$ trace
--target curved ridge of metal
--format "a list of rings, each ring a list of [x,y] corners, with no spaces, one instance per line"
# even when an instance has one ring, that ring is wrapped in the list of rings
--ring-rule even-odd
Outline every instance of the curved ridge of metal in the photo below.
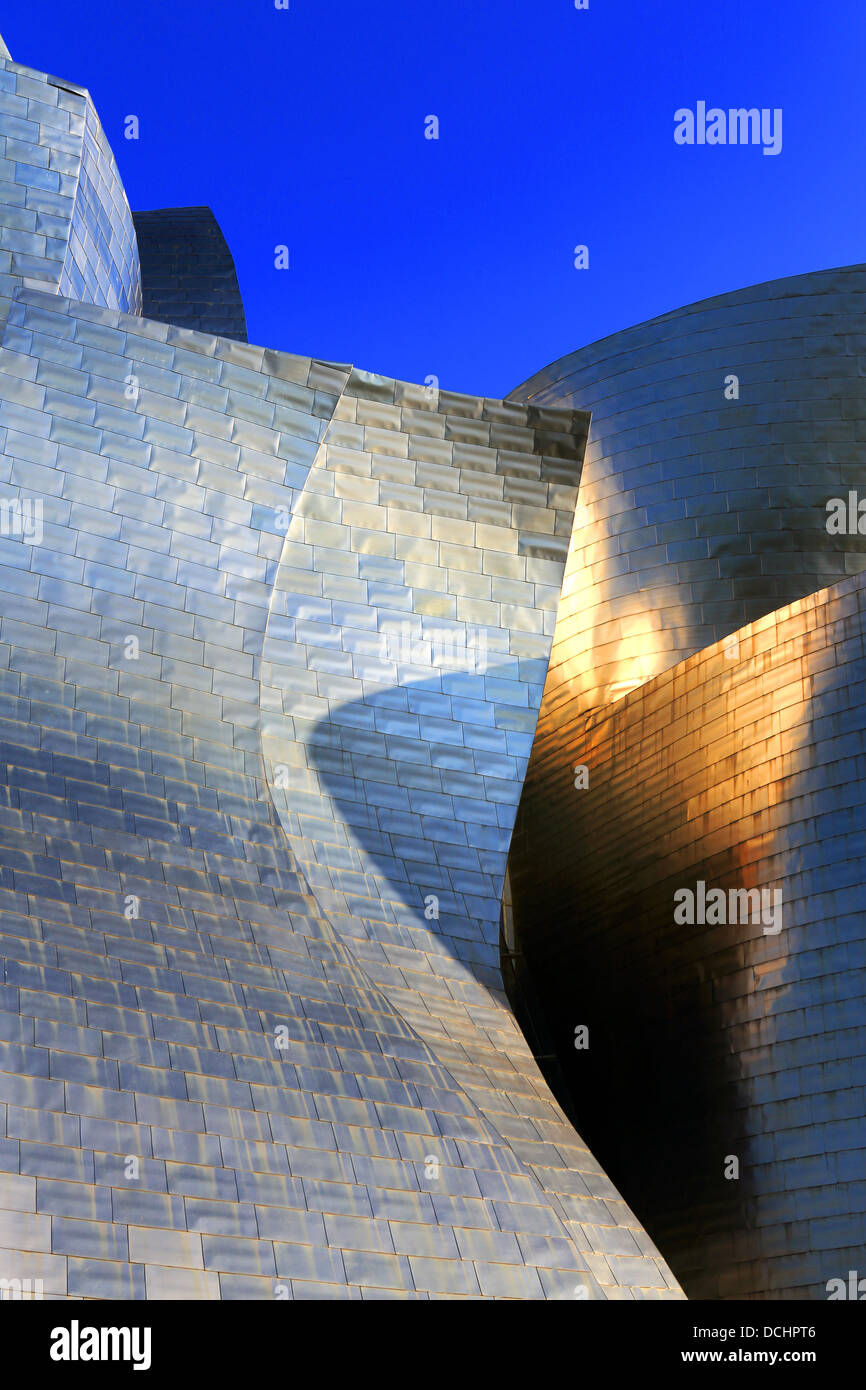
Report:
[[[499,917],[507,850],[543,683],[582,454],[585,417],[439,393],[354,371],[350,376],[288,525],[262,651],[262,741],[270,791],[296,864],[319,908],[353,956],[376,1001],[377,1020],[359,1044],[355,1065],[363,1075],[380,1050],[394,1052],[393,1019],[417,1041],[413,1060],[397,1061],[401,1102],[382,1112],[392,1152],[414,1157],[421,1191],[432,1198],[430,1229],[417,1241],[453,1261],[451,1290],[491,1296],[554,1297],[682,1296],[653,1245],[552,1099],[505,999],[499,964]]]
[[[856,508],[864,484],[866,267],[854,266],[783,279],[687,306],[570,354],[517,390],[516,397],[592,410],[580,499],[585,511],[569,558],[547,683],[509,867],[516,943],[543,1006],[563,1075],[554,1082],[612,1175],[626,1187],[691,1297],[822,1298],[858,1264],[866,1238],[863,1096],[866,1083],[866,880],[861,867],[866,815],[859,774],[866,748],[866,707],[862,678],[864,537]],[[577,1055],[571,1044],[576,1014],[590,1030],[592,1048]]]

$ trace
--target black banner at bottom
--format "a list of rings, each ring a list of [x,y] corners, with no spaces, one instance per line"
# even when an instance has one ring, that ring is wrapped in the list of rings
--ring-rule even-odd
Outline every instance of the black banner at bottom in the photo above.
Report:
[[[223,1380],[286,1374],[310,1357],[323,1359],[322,1374],[331,1379],[342,1362],[392,1381],[399,1367],[401,1376],[427,1376],[438,1369],[463,1380],[473,1377],[465,1357],[466,1339],[475,1340],[485,1363],[485,1380],[490,1381],[490,1361],[500,1355],[511,1356],[517,1342],[527,1337],[544,1360],[565,1343],[576,1374],[599,1361],[612,1372],[666,1374],[675,1367],[694,1372],[704,1368],[800,1368],[819,1373],[822,1379],[858,1363],[864,1328],[862,1313],[847,1300],[820,1302],[615,1302],[509,1303],[506,1307],[404,1306],[356,1301],[305,1303],[226,1302],[222,1303],[20,1301],[0,1299],[0,1327],[7,1356],[17,1347],[29,1369],[58,1384],[70,1376],[96,1378],[104,1372],[146,1375],[212,1375]],[[414,1372],[408,1369],[402,1338],[417,1338],[421,1359]],[[364,1364],[357,1361],[367,1348],[376,1354]]]

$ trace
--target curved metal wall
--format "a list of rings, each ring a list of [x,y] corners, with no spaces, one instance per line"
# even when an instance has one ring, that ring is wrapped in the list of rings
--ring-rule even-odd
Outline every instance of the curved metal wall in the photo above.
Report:
[[[567,1075],[564,1093],[590,1143],[662,1248],[691,1297],[819,1297],[864,1256],[864,880],[857,862],[864,826],[858,782],[864,723],[858,580],[825,586],[864,567],[864,536],[828,533],[826,503],[862,482],[866,399],[862,366],[866,270],[855,267],[773,282],[678,311],[574,353],[517,390],[520,398],[589,408],[592,417],[578,510],[540,717],[510,860],[515,938]],[[710,887],[782,889],[786,927],[777,937],[752,927],[677,926],[673,892]],[[575,1028],[590,1025],[589,1050],[575,1050]],[[725,1155],[740,1159],[740,1179],[723,1177]]]
[[[592,416],[574,537],[563,585],[563,598],[546,697],[551,706],[559,697],[577,718],[756,618],[862,568],[866,562],[866,536],[829,537],[825,528],[827,498],[846,494],[862,477],[866,388],[860,353],[866,326],[866,268],[852,267],[778,280],[688,306],[593,344],[555,363],[511,394],[511,398],[588,410]]]
[[[2,489],[30,528],[0,541],[2,701],[0,1080],[0,1277],[42,1279],[46,1295],[119,1298],[682,1297],[676,1282],[619,1195],[556,1108],[497,988],[496,915],[509,833],[540,692],[583,440],[582,417],[451,396],[430,409],[421,389],[24,290],[13,305],[0,357],[0,428],[8,471]],[[468,691],[421,655],[413,672],[377,660],[370,636],[407,619],[416,627],[485,625],[497,665]],[[442,899],[441,938],[420,914],[413,870],[420,827],[439,851],[422,878]],[[322,777],[322,799],[273,779],[275,754]],[[265,779],[262,736],[282,825]]]
[[[576,1269],[594,1298],[666,1293],[668,1286],[657,1252],[552,1100],[505,1001],[499,965],[499,919],[507,849],[536,719],[576,493],[586,418],[442,393],[353,372],[289,528],[265,638],[263,741],[273,795],[294,857],[322,911],[387,1003],[387,1031],[408,1026],[416,1049],[400,1056],[375,1150],[380,1178],[404,1190],[378,1199],[377,1211],[403,1220],[391,1228],[395,1254],[407,1256],[416,1287],[446,1292],[521,1297],[574,1297]],[[416,1182],[426,1160],[434,1160],[438,1177]],[[352,1090],[351,1113],[365,1114]]]
[[[137,214],[145,257],[145,320],[135,228],[112,156],[86,91],[12,63],[0,46],[0,319],[9,315],[0,352],[0,840],[0,1278],[41,1279],[48,1296],[143,1298],[680,1298],[684,1294],[644,1228],[554,1100],[506,1003],[500,966],[500,913],[512,827],[516,830],[503,923],[510,973],[544,1000],[585,1132],[697,1295],[814,1297],[856,1263],[864,1241],[863,1022],[862,598],[865,537],[828,535],[825,504],[860,481],[865,271],[861,266],[774,282],[679,310],[564,358],[502,402],[455,395],[249,346],[232,258],[207,208]],[[694,884],[782,891],[784,927],[769,934],[755,921],[685,928],[673,918],[673,894]]]
[[[863,846],[866,842],[864,640],[866,581],[860,575],[773,613],[656,677],[598,715],[581,739],[550,737],[545,758],[528,777],[510,863],[517,938],[553,1029],[580,1124],[602,1162],[630,1199],[692,1298],[827,1298],[828,1282],[862,1266],[866,1244],[866,1035]],[[779,915],[768,898],[762,920],[681,923],[675,919],[675,893],[756,889],[782,893]],[[588,767],[589,788],[574,789],[573,763]],[[589,1028],[589,1048],[574,1051],[575,1026]]]

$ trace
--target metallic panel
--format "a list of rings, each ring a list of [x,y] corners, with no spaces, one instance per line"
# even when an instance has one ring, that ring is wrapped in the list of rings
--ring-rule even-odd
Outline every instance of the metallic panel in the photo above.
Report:
[[[136,313],[142,308],[138,256],[130,210],[113,156],[88,93],[84,89],[23,66],[0,54],[0,253],[0,322],[4,322],[15,287],[48,288],[86,302]]]
[[[546,699],[567,702],[575,719],[749,622],[865,567],[866,535],[838,537],[827,534],[825,503],[860,482],[866,397],[859,353],[866,326],[866,267],[854,266],[775,281],[700,302],[601,340],[556,362],[512,393],[512,398],[592,411],[576,526],[563,585],[563,606]]]
[[[863,845],[866,834],[866,804],[860,771],[866,749],[863,667],[866,583],[860,575],[764,617],[735,634],[658,676],[590,720],[581,739],[545,723],[545,752],[528,778],[511,860],[515,939],[566,1073],[562,1088],[595,1150],[651,1231],[692,1298],[826,1298],[828,1281],[860,1266],[866,1241],[866,1153],[863,1142],[866,1053]],[[720,923],[677,923],[674,894],[701,882],[710,890],[764,889],[782,894],[779,913]],[[589,789],[574,789],[573,763],[589,767]],[[589,1027],[589,1049],[574,1051],[576,1026]],[[725,1176],[730,1157],[739,1160],[739,1177]]]
[[[133,213],[142,277],[142,313],[148,318],[247,342],[245,314],[232,255],[214,215],[208,207],[174,208]]]
[[[861,351],[866,320],[866,269],[855,267],[770,283],[677,311],[564,358],[516,393],[519,397],[592,409],[589,445],[547,682],[511,856],[505,956],[513,1001],[557,1092],[693,1297],[816,1298],[861,1263],[866,1235],[864,956],[863,808],[858,776],[866,723],[862,684],[862,534],[829,534],[826,506],[859,483],[866,404]],[[674,894],[714,890],[781,892],[781,929],[742,916],[727,924],[678,923]],[[739,399],[726,399],[723,387],[731,372],[739,378]],[[589,1028],[588,1046],[575,1046],[580,1027]]]
[[[506,1005],[498,967],[498,913],[506,851],[541,694],[562,564],[535,552],[573,508],[587,421],[583,415],[424,393],[422,389],[29,290],[17,291],[0,353],[0,426],[5,441],[3,497],[41,506],[41,532],[4,535],[0,555],[2,950],[0,1089],[7,1129],[0,1152],[15,1186],[11,1217],[0,1219],[3,1278],[26,1268],[57,1296],[230,1298],[437,1297],[682,1297],[664,1262],[554,1102]],[[434,437],[446,446],[436,464],[410,458],[410,441]],[[524,480],[534,484],[534,514],[506,494]],[[493,432],[511,423],[523,430],[500,452]],[[439,921],[425,918],[423,889],[441,897]],[[489,663],[466,670],[477,649]]]

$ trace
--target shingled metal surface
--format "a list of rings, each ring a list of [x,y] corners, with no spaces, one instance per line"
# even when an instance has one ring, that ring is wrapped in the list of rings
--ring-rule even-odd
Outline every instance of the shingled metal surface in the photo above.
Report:
[[[4,1277],[41,1278],[47,1293],[94,1297],[615,1297],[680,1295],[654,1247],[556,1107],[509,1012],[498,973],[498,907],[507,846],[541,691],[583,442],[583,417],[443,396],[431,410],[419,389],[23,290],[12,307],[0,360],[0,417],[8,493],[41,505],[41,532],[3,539],[3,1067]],[[420,641],[445,628],[455,641],[439,665],[428,648],[403,668],[375,650],[408,616]],[[268,790],[262,740],[273,780],[273,754],[304,771],[303,784]],[[463,674],[480,631],[493,654],[490,673]],[[422,888],[441,895],[440,921],[424,917]]]
[[[131,214],[116,164],[87,90],[13,62],[0,54],[0,324],[4,323],[11,298],[18,287],[49,289],[94,304],[136,313],[142,308],[138,255]]]
[[[207,207],[173,208],[132,213],[141,265],[142,314],[147,318],[247,342],[245,313],[232,255],[213,212]]]
[[[866,1231],[866,1020],[863,760],[862,581],[866,539],[857,526],[828,527],[828,502],[862,490],[866,436],[866,268],[858,266],[775,281],[678,310],[563,358],[514,394],[523,399],[592,410],[592,422],[548,678],[510,862],[513,948],[540,1004],[558,1062],[557,1093],[663,1250],[691,1298],[819,1298],[862,1263]],[[686,925],[675,921],[675,892],[705,890],[781,893],[781,930],[753,920]],[[577,1025],[589,1027],[589,1048],[574,1050]]]

